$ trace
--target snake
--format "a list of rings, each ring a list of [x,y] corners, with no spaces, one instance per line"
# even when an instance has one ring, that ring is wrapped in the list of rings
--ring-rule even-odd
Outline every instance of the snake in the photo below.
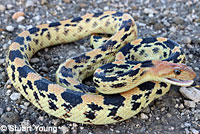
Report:
[[[138,113],[147,106],[154,100],[162,96],[167,93],[172,85],[185,86],[192,86],[193,80],[196,76],[195,72],[189,67],[185,65],[185,56],[179,44],[165,37],[150,37],[137,39],[138,32],[136,24],[133,18],[127,13],[115,11],[104,11],[106,12],[88,13],[83,16],[47,24],[38,25],[22,32],[16,37],[9,47],[6,59],[8,76],[15,88],[29,101],[35,106],[49,114],[68,121],[86,124],[93,124],[98,125],[116,123],[130,118]],[[68,59],[60,65],[56,73],[56,82],[51,81],[47,78],[43,77],[32,68],[29,62],[32,56],[38,51],[44,48],[61,44],[70,43],[84,38],[91,35],[94,46],[92,50]],[[93,75],[93,85],[87,85],[83,83],[84,79]]]

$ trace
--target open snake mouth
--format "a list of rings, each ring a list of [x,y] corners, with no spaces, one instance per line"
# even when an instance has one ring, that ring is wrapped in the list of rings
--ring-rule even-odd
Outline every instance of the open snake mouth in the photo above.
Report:
[[[194,81],[192,80],[181,80],[173,78],[165,78],[165,81],[171,84],[179,86],[191,86],[192,85]]]

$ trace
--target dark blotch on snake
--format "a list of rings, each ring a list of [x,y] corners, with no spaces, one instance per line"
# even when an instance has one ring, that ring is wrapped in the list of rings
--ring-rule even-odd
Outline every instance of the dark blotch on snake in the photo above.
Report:
[[[138,86],[141,91],[148,91],[153,89],[155,85],[155,83],[149,81],[144,83],[143,83],[139,85]]]
[[[74,107],[82,103],[83,101],[81,97],[81,96],[85,94],[83,93],[71,90],[67,90],[65,91],[62,93],[61,92],[61,96],[67,103],[71,103],[69,104],[73,106],[71,107]]]
[[[35,72],[30,66],[26,65],[22,66],[24,67],[18,67],[17,70],[19,72],[19,76],[24,77],[22,78],[26,78],[29,73],[35,73]]]
[[[61,23],[59,22],[52,22],[54,23],[50,23],[49,26],[50,27],[56,27],[61,25]]]
[[[79,17],[72,19],[71,22],[80,22],[82,19],[82,17]]]
[[[13,50],[9,52],[9,58],[12,62],[17,58],[23,59],[23,56],[20,50]]]
[[[34,81],[34,85],[36,86],[38,90],[42,91],[46,91],[47,93],[49,84],[53,84],[54,83],[44,78],[42,78],[39,80]]]
[[[95,104],[92,102],[91,104],[87,104],[89,108],[93,111],[99,111],[103,109],[103,107],[99,106],[96,104]]]
[[[28,29],[28,30],[30,34],[34,34],[38,32],[39,30],[40,32],[40,28],[35,27]]]
[[[124,105],[125,98],[119,94],[108,95],[105,94],[103,95],[104,99],[104,104],[107,105],[121,106],[125,106]]]
[[[162,90],[160,89],[159,88],[156,92],[156,94],[161,95],[162,94]]]

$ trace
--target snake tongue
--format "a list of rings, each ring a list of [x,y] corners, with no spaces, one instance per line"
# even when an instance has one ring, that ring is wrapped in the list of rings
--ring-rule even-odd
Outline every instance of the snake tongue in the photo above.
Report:
[[[172,78],[168,78],[166,79],[168,83],[169,82],[171,84],[179,86],[191,86],[192,85],[194,81],[192,80],[181,80]]]

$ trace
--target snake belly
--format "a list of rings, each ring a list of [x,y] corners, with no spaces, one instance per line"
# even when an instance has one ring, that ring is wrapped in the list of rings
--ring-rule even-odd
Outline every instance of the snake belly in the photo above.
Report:
[[[144,83],[126,92],[109,95],[107,94],[96,93],[96,87],[90,87],[81,83],[83,79],[93,74],[98,67],[111,62],[124,56],[124,59],[132,57],[132,53],[126,55],[125,51],[133,51],[136,53],[135,48],[131,49],[131,47],[138,45],[137,49],[143,48],[140,44],[148,43],[151,40],[151,42],[164,42],[166,43],[165,49],[170,49],[168,56],[165,57],[166,60],[171,62],[180,63],[184,60],[184,56],[176,43],[174,46],[167,45],[170,41],[165,38],[155,38],[154,41],[150,39],[142,40],[131,42],[137,38],[137,30],[136,25],[133,19],[129,14],[113,11],[100,12],[102,13],[87,14],[81,17],[48,24],[39,25],[19,34],[9,48],[7,59],[7,69],[8,75],[15,88],[29,101],[38,108],[45,111],[49,114],[69,121],[86,124],[96,124],[96,125],[113,123],[125,120],[133,116],[139,112],[155,99],[163,95],[168,91],[169,91],[170,85],[162,82],[150,81]],[[58,78],[57,80],[61,85],[52,82],[41,76],[30,66],[29,61],[33,54],[39,50],[47,47],[63,43],[69,43],[83,38],[92,34],[113,34],[103,45],[79,56],[69,59],[59,67],[60,70],[65,72],[65,78]],[[144,62],[143,66],[154,63],[149,62],[148,64]]]

